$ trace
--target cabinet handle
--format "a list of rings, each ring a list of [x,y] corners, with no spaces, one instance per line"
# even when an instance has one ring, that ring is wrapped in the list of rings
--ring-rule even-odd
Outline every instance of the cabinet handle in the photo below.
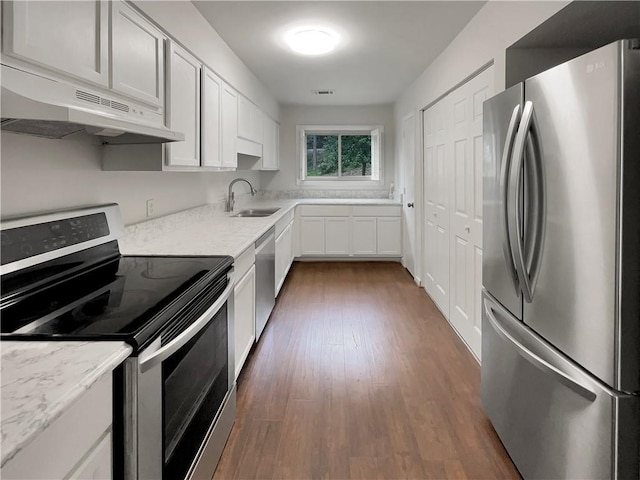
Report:
[[[467,233],[470,233],[470,228],[469,226],[465,226],[465,228],[464,228]]]
[[[412,208],[414,207],[414,203],[412,201],[411,203],[407,203],[407,207]]]

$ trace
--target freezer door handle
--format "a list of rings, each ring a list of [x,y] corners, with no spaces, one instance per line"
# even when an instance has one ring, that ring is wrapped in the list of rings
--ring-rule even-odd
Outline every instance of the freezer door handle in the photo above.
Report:
[[[518,104],[514,107],[508,127],[506,137],[501,163],[500,182],[500,190],[502,205],[501,213],[505,236],[503,240],[503,252],[509,276],[517,293],[521,292],[511,247],[509,240],[509,222],[508,181],[510,170],[510,165],[515,137],[517,132],[517,127],[521,117],[521,106]]]
[[[508,237],[520,286],[525,300],[530,304],[533,300],[538,274],[544,236],[545,197],[541,158],[533,106],[531,102],[527,101],[524,107],[513,150],[512,161],[507,188],[507,204],[512,205],[508,212]],[[527,227],[529,238],[526,242],[523,234],[522,209],[521,204],[525,158],[525,148],[527,152],[527,171],[531,180],[531,187],[528,192],[531,199],[527,203],[529,221]],[[525,248],[529,250],[525,261]]]
[[[575,378],[564,372],[560,366],[553,365],[547,360],[534,353],[519,341],[508,331],[508,327],[499,319],[501,316],[492,301],[485,297],[484,300],[484,306],[486,317],[493,328],[503,339],[511,343],[516,347],[518,354],[535,367],[547,374],[553,376],[561,383],[586,399],[592,402],[597,398],[597,395],[589,385],[579,379]]]

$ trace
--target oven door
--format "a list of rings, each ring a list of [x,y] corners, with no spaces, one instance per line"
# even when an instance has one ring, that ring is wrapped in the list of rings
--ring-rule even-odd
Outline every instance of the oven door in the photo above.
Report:
[[[228,283],[221,285],[214,303],[194,321],[180,321],[167,328],[164,333],[136,358],[129,359],[125,365],[124,460],[124,478],[133,480],[184,479],[193,477],[203,452],[212,441],[219,451],[210,469],[214,469],[235,417],[235,409],[233,333],[233,294],[234,283],[229,273]],[[211,452],[207,451],[207,462],[211,464]],[[222,431],[217,427],[222,423]]]

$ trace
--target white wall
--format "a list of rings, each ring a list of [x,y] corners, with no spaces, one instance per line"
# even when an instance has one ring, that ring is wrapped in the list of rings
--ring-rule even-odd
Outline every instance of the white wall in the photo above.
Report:
[[[394,117],[396,125],[401,125],[403,118],[413,112],[416,117],[416,135],[415,156],[417,163],[414,178],[408,179],[403,178],[403,161],[401,154],[401,128],[396,131],[396,176],[400,193],[406,181],[416,181],[416,216],[421,215],[421,199],[419,194],[421,190],[422,162],[422,116],[420,111],[486,64],[494,61],[494,90],[496,94],[504,90],[505,84],[505,49],[550,17],[569,3],[564,1],[489,1],[474,17],[454,40],[415,81],[394,104]],[[419,250],[415,255],[417,267],[421,265]],[[418,231],[421,225],[417,221],[416,227]]]
[[[230,48],[189,0],[162,1],[134,0],[135,5],[151,18],[163,29],[176,39],[228,83],[259,106],[275,120],[279,119],[279,104],[258,79]],[[237,27],[242,29],[242,24]]]
[[[282,105],[280,115],[280,171],[275,173],[264,172],[262,178],[262,187],[266,190],[297,190],[302,188],[296,184],[299,166],[296,150],[296,125],[384,125],[384,176],[385,186],[380,189],[388,189],[389,184],[395,182],[395,164],[394,153],[395,131],[393,115],[393,105],[388,105],[358,106],[329,106],[325,107],[294,105]],[[322,187],[307,187],[307,189],[322,189]],[[373,189],[365,186],[366,189]]]
[[[95,137],[78,133],[61,140],[50,140],[2,132],[0,139],[1,144],[0,183],[0,213],[2,217],[76,206],[108,202],[119,202],[126,225],[146,219],[146,199],[155,199],[155,216],[164,215],[211,202],[221,201],[231,180],[240,176],[247,177],[256,188],[260,188],[260,173],[246,171],[214,173],[152,172],[102,172],[101,167],[101,148]],[[279,116],[279,104],[254,75],[228,47],[189,1],[140,1],[136,4],[156,22],[211,67],[229,83],[260,106],[276,120]],[[239,194],[249,190],[245,184],[239,184],[233,189]]]
[[[59,140],[44,139],[2,132],[1,137],[0,190],[0,209],[2,217],[94,204],[115,202],[120,204],[125,224],[135,223],[146,219],[146,199],[155,199],[155,216],[160,216],[207,203],[221,202],[231,179],[241,176],[248,178],[256,188],[260,188],[259,172],[186,173],[182,172],[106,172],[101,169],[101,146],[95,143],[94,138],[84,134],[76,134],[70,138]],[[247,184],[238,184],[233,188],[237,193],[248,192]]]

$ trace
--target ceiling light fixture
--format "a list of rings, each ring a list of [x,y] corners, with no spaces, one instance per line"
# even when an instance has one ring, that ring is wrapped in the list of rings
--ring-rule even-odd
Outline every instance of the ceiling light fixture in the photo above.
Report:
[[[337,34],[324,28],[314,27],[301,28],[289,33],[286,38],[286,42],[293,51],[305,55],[321,55],[333,51],[337,46],[339,39]]]

